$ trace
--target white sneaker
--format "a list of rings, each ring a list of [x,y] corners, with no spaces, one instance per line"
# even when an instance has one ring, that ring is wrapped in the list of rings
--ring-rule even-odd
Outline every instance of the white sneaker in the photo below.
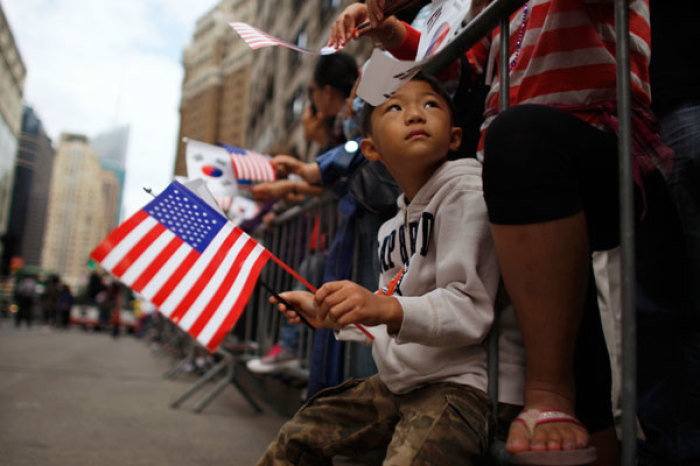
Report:
[[[258,374],[263,374],[277,372],[287,368],[300,367],[300,361],[295,353],[293,353],[285,349],[277,342],[263,358],[255,358],[248,361],[246,365],[249,371]]]

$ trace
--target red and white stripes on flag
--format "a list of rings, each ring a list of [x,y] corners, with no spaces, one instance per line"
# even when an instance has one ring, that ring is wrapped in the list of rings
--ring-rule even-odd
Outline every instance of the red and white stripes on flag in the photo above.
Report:
[[[239,319],[253,290],[260,272],[271,255],[268,251],[178,182],[173,182],[165,191],[110,233],[91,253],[91,257],[123,283],[149,300],[166,316],[212,352]]]
[[[267,157],[252,151],[246,151],[247,155],[240,155],[240,153],[231,153],[230,155],[235,175],[239,183],[269,182],[277,179],[275,171],[271,162]]]
[[[304,53],[315,54],[332,54],[339,50],[329,47],[324,47],[318,51],[311,50],[281,39],[275,37],[246,23],[233,21],[228,23],[253,50],[264,47],[271,46],[281,46]]]

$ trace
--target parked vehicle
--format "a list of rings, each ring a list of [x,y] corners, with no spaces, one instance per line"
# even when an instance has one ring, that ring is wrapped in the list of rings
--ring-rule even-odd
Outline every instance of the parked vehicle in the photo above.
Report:
[[[99,308],[95,305],[82,305],[74,305],[71,311],[70,320],[71,325],[79,326],[86,330],[106,330],[100,322],[99,315]],[[135,333],[138,329],[138,320],[131,309],[122,308],[120,312],[120,323],[121,329],[128,333]]]

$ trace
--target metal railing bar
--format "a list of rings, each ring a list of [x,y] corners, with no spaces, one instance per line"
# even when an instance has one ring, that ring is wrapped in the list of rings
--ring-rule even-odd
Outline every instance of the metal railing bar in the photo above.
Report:
[[[636,336],[635,291],[634,212],[631,107],[629,16],[628,4],[627,0],[615,0],[615,18],[617,65],[618,126],[618,141],[620,205],[620,240],[622,267],[621,288],[623,332],[622,330],[623,348],[622,389],[623,393],[622,406],[623,410],[622,423],[623,430],[622,447],[622,465],[629,466],[636,464]]]

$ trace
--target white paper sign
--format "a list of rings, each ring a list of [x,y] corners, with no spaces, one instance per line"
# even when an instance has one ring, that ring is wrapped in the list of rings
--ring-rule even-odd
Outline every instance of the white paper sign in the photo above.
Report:
[[[362,76],[357,92],[362,99],[374,106],[379,105],[388,99],[390,95],[398,89],[425,66],[457,36],[463,31],[469,21],[475,16],[472,7],[472,0],[436,0],[435,8],[425,24],[425,29],[421,31],[421,38],[415,60],[398,60],[386,52],[375,49]]]

